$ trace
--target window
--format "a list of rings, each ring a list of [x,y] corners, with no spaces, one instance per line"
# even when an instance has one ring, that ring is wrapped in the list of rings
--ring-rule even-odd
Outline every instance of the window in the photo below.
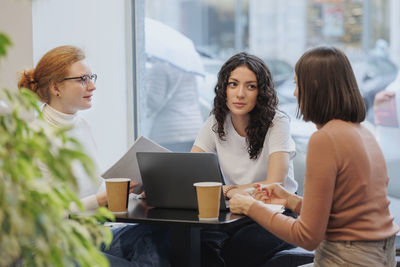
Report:
[[[391,27],[400,27],[390,22],[390,1],[378,0],[308,0],[290,1],[268,0],[226,0],[222,1],[200,0],[147,0],[144,7],[145,27],[144,34],[163,36],[163,30],[149,27],[146,21],[152,21],[163,25],[175,33],[173,38],[163,37],[154,44],[161,50],[169,45],[175,49],[162,51],[172,57],[161,58],[149,52],[150,44],[145,43],[146,74],[141,79],[143,85],[138,92],[142,100],[140,113],[141,134],[146,135],[174,150],[181,151],[189,151],[199,129],[211,110],[217,73],[224,61],[235,53],[244,50],[263,58],[272,71],[280,101],[280,107],[292,117],[292,134],[297,146],[298,153],[295,160],[295,171],[296,179],[301,181],[304,177],[304,162],[308,138],[315,129],[313,125],[295,118],[297,104],[293,94],[293,66],[302,53],[309,47],[325,44],[334,45],[344,50],[351,60],[360,89],[369,107],[368,116],[365,123],[377,136],[385,154],[390,176],[389,195],[400,198],[400,153],[400,130],[386,127],[375,123],[373,108],[373,96],[395,81],[398,70],[389,53]],[[185,66],[176,61],[182,56],[192,63]],[[194,49],[189,52],[187,40],[193,45]],[[400,84],[391,87],[400,92]],[[189,84],[189,80],[197,82]]]

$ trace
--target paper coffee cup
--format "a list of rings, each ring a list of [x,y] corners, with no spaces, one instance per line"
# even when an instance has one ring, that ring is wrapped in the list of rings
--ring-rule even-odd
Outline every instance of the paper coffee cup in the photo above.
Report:
[[[199,217],[200,220],[218,220],[220,207],[220,202],[221,188],[222,184],[217,182],[201,182],[193,184],[196,188],[197,199],[198,203]]]
[[[128,201],[130,178],[110,178],[105,180],[106,184],[106,190],[107,194],[108,206],[109,210],[114,213],[126,213],[128,208]]]

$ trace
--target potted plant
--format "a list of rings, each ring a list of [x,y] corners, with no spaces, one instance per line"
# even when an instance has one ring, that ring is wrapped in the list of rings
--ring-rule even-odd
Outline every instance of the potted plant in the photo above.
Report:
[[[36,95],[28,90],[12,90],[0,89],[0,266],[73,266],[77,264],[81,266],[108,266],[108,262],[99,249],[101,243],[110,244],[112,237],[111,232],[101,224],[113,218],[112,214],[105,208],[99,208],[96,214],[89,216],[68,215],[69,205],[74,201],[83,211],[83,207],[76,194],[77,184],[71,166],[72,161],[81,161],[89,174],[93,175],[94,166],[90,158],[83,153],[79,143],[68,136],[68,129],[50,129],[41,118],[40,106]],[[0,60],[6,53],[6,47],[12,44],[6,35],[0,33]],[[50,175],[43,175],[43,168],[38,168],[41,163]],[[32,122],[35,117],[39,118]]]

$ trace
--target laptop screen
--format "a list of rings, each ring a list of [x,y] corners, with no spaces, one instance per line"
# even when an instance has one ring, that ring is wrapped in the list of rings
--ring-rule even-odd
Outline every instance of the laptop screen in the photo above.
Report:
[[[150,152],[137,152],[137,159],[146,195],[146,201],[149,206],[164,208],[176,208],[197,209],[196,188],[192,185],[197,182],[220,182],[224,184],[223,178],[216,154],[212,153]],[[221,191],[221,210],[227,209],[225,201]]]

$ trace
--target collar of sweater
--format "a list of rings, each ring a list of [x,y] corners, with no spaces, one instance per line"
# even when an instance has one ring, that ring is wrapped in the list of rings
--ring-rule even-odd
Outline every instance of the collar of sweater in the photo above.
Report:
[[[49,105],[45,104],[42,109],[43,115],[47,121],[54,125],[54,126],[59,127],[72,126],[76,123],[77,119],[77,114],[68,114],[60,112],[56,110]]]

